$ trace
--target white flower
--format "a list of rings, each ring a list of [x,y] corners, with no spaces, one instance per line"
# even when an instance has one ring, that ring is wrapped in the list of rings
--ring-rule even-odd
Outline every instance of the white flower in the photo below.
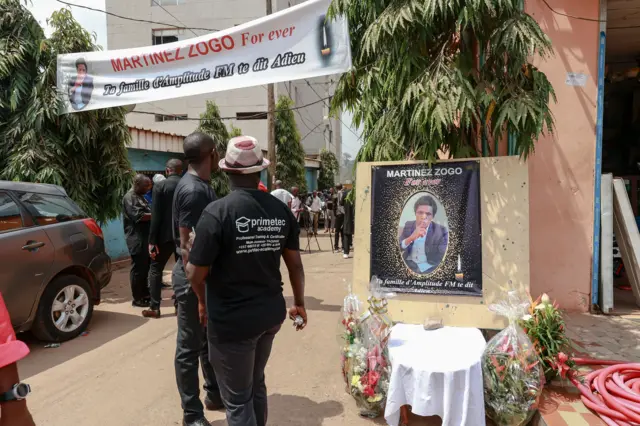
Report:
[[[545,309],[547,305],[543,303],[540,304],[535,307],[535,310],[543,310]]]
[[[542,305],[543,304],[547,304],[551,301],[550,300],[549,296],[545,293],[544,293],[541,298]]]
[[[526,315],[525,315],[521,318],[523,319],[521,320],[528,321],[533,318],[532,317],[532,316],[528,314]]]

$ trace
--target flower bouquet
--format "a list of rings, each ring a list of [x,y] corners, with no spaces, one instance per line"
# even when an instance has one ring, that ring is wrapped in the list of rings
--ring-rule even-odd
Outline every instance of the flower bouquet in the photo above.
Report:
[[[482,358],[482,365],[484,384],[485,403],[487,416],[493,420],[497,426],[519,426],[527,424],[537,409],[544,382],[543,370],[535,348],[523,330],[517,325],[517,321],[522,317],[527,310],[529,303],[521,300],[515,292],[510,292],[508,300],[499,304],[490,306],[491,310],[509,319],[509,325],[489,341]]]
[[[341,369],[346,385],[346,391],[350,392],[349,372],[351,368],[351,362],[354,357],[357,346],[361,341],[357,338],[359,323],[359,319],[361,312],[361,302],[357,296],[353,294],[351,284],[347,284],[348,295],[343,299],[343,305],[341,319],[339,327],[338,338],[341,354]]]
[[[566,335],[564,320],[556,302],[552,302],[547,294],[543,294],[539,298],[532,302],[528,313],[521,318],[520,325],[531,340],[542,363],[546,381],[549,382],[559,376],[564,379],[570,369],[574,367],[574,362],[564,353],[570,351],[571,342]]]
[[[352,356],[350,360],[348,379],[351,394],[354,398],[362,416],[373,418],[380,416],[384,411],[389,384],[390,374],[390,365],[387,347],[391,329],[393,323],[387,312],[387,298],[391,295],[381,292],[379,280],[374,275],[370,284],[369,309],[358,319],[358,325],[351,351]]]

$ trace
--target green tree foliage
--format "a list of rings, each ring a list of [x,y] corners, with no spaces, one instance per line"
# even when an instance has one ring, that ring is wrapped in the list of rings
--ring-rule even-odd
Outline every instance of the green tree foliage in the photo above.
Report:
[[[218,152],[222,158],[225,154],[229,139],[233,137],[242,135],[241,129],[235,127],[231,124],[229,131],[221,119],[219,107],[214,101],[210,100],[206,102],[206,110],[200,116],[200,124],[197,131],[205,133],[211,136],[214,140]],[[226,195],[230,192],[230,184],[228,176],[223,172],[219,170],[211,174],[212,186],[218,197],[222,197]]]
[[[318,181],[318,188],[321,190],[325,190],[335,186],[336,182],[336,176],[339,176],[340,166],[338,160],[334,153],[324,149],[320,153],[320,167]]]
[[[241,129],[237,127],[236,127],[232,124],[230,124],[229,137],[231,138],[239,136],[242,136],[243,133]]]
[[[294,113],[291,109],[294,105],[293,101],[288,97],[283,95],[279,97],[276,105],[275,124],[275,132],[277,156],[276,175],[277,179],[282,181],[284,188],[298,187],[301,193],[307,192],[305,173],[305,155],[303,147],[300,141],[300,137],[295,120]]]
[[[98,50],[93,37],[74,20],[69,10],[63,9],[54,13],[48,22],[54,32],[48,39],[39,24],[19,0],[0,0],[0,179],[57,184],[63,186],[71,197],[91,216],[102,223],[121,214],[121,199],[131,185],[132,173],[126,150],[130,137],[123,108],[113,108],[58,115],[64,95],[58,97],[56,87],[56,55]]]
[[[522,11],[520,0],[332,0],[330,15],[344,14],[349,23],[354,69],[341,77],[331,105],[334,111],[344,107],[353,112],[355,127],[363,126],[363,145],[357,157],[357,161],[416,159],[436,161],[439,149],[455,157],[496,155],[495,141],[508,131],[511,152],[525,157],[533,152],[535,142],[542,133],[553,131],[553,118],[549,108],[550,97],[556,101],[553,89],[545,75],[529,62],[536,56],[546,59],[551,53],[551,42],[532,17]]]

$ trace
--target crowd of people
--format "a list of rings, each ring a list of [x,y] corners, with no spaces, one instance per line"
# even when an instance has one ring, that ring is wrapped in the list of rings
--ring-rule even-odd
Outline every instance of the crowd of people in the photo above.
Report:
[[[355,212],[353,204],[349,196],[350,189],[345,189],[341,183],[323,192],[315,191],[304,196],[300,192],[298,187],[293,186],[289,192],[282,187],[282,182],[278,180],[275,184],[275,189],[270,193],[290,208],[300,227],[309,234],[318,235],[320,217],[324,220],[325,233],[333,234],[332,247],[335,252],[342,252],[345,259],[349,259],[353,244]]]
[[[297,331],[305,328],[307,321],[304,299],[305,275],[300,255],[298,214],[302,205],[267,192],[260,180],[260,172],[270,165],[255,139],[246,135],[230,139],[224,158],[220,159],[212,137],[197,131],[185,138],[183,146],[188,168],[183,174],[182,161],[175,159],[166,163],[166,179],[155,179],[150,202],[145,196],[152,186],[151,179],[141,174],[135,176],[133,187],[123,198],[124,231],[131,258],[130,283],[134,306],[145,308],[141,314],[148,318],[161,318],[162,272],[172,255],[177,260],[171,273],[178,327],[175,358],[175,375],[183,411],[183,426],[207,426],[204,410],[225,409],[229,426],[263,426],[267,420],[267,399],[264,371],[270,355],[273,341],[285,319],[287,311],[283,295],[280,262],[282,257],[288,270],[294,298],[288,313]],[[210,184],[211,173],[219,169],[227,173],[231,183],[231,193],[218,199]],[[199,367],[203,371],[205,396],[203,405],[200,399]]]

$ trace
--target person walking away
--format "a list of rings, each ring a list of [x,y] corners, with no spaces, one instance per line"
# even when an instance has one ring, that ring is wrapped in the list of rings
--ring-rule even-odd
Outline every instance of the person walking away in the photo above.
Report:
[[[256,139],[243,135],[229,141],[225,157],[219,165],[230,176],[232,193],[206,207],[198,225],[187,269],[189,279],[198,297],[202,321],[208,320],[208,335],[211,360],[217,375],[226,410],[227,426],[263,426],[267,424],[267,394],[264,371],[270,355],[275,336],[285,319],[286,312],[279,258],[283,258],[288,270],[294,297],[293,307],[288,311],[291,318],[300,317],[300,323],[293,323],[299,331],[308,324],[304,303],[304,272],[299,250],[299,229],[293,213],[276,198],[256,190],[260,171],[268,166]]]
[[[210,426],[204,415],[203,405],[200,399],[198,365],[200,364],[204,377],[205,405],[208,410],[215,410],[223,407],[214,371],[209,361],[206,330],[199,320],[197,296],[193,291],[186,276],[185,267],[190,259],[190,234],[196,226],[205,207],[217,198],[210,184],[211,173],[217,169],[218,156],[213,139],[204,133],[195,132],[186,137],[183,144],[185,158],[189,163],[188,170],[177,184],[173,199],[173,234],[179,258],[173,268],[172,282],[176,299],[178,328],[175,361],[175,373],[183,410],[183,426]]]
[[[20,381],[18,371],[17,362],[29,355],[29,347],[21,341],[17,340],[3,297],[0,293],[0,417],[0,426],[35,426],[35,423],[27,407],[26,398],[31,392],[30,386]]]
[[[334,196],[334,188],[332,187],[327,195],[325,205],[326,214],[325,221],[325,233],[328,233],[334,230],[335,223]]]
[[[315,236],[318,232],[318,227],[319,217],[321,212],[322,206],[322,201],[318,195],[318,191],[313,191],[311,198],[311,202],[309,207],[311,214],[312,218],[313,230]]]
[[[344,195],[343,190],[342,184],[336,185],[335,214],[335,239],[334,250],[338,252],[340,251],[340,239],[342,240],[342,244],[344,247],[343,225],[345,212],[344,210],[343,195]]]
[[[152,185],[149,178],[142,174],[137,174],[134,178],[133,188],[126,193],[123,199],[123,223],[126,242],[131,258],[130,283],[133,300],[131,304],[135,307],[148,307],[150,303],[150,296],[147,282],[149,270],[149,262],[148,241],[150,228],[151,210],[144,196]]]
[[[348,197],[350,190],[345,190],[342,199],[342,203],[344,211],[344,216],[342,232],[343,232],[343,258],[348,260],[352,245],[354,229],[354,207],[352,201]]]
[[[176,188],[181,178],[183,165],[180,159],[170,159],[166,164],[165,171],[167,178],[159,179],[155,184],[152,196],[153,200],[148,249],[150,258],[149,282],[150,298],[150,308],[142,311],[142,316],[149,318],[161,318],[160,305],[162,301],[161,295],[163,284],[163,271],[170,257],[176,253],[176,247],[173,236],[173,222],[172,218],[173,198]]]
[[[291,203],[294,196],[287,190],[282,188],[282,181],[278,180],[275,183],[275,187],[276,189],[271,192],[271,196],[272,195],[281,201],[289,207],[291,207]]]

